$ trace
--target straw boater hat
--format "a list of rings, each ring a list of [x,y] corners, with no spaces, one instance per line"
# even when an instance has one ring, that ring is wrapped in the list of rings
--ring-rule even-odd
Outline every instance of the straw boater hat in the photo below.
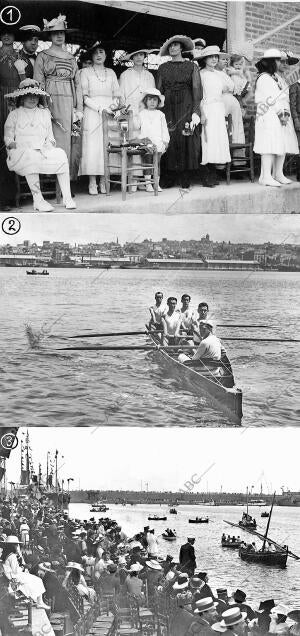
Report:
[[[215,55],[220,56],[221,52],[219,46],[215,45],[211,45],[199,50],[195,50],[193,53],[195,59],[203,59],[207,57]]]
[[[143,92],[141,100],[142,102],[146,96],[157,97],[159,100],[158,107],[161,108],[164,106],[165,98],[165,96],[161,94],[159,90],[156,88],[151,88],[147,89],[144,89]]]
[[[10,544],[14,545],[17,544],[21,545],[22,543],[18,538],[17,536],[11,535],[9,537],[8,535],[4,542],[6,544]]]
[[[129,572],[140,572],[143,568],[143,566],[139,563],[135,563],[131,565],[129,569]]]
[[[151,569],[156,570],[162,570],[162,568],[160,564],[157,561],[153,560],[148,560],[150,561],[146,561],[146,565]]]
[[[182,590],[188,588],[189,582],[189,578],[187,574],[180,574],[176,582],[174,583],[173,588],[175,590]]]
[[[19,28],[19,34],[18,34],[21,41],[24,41],[32,39],[34,37],[40,37],[41,29],[36,25],[25,25]]]
[[[203,48],[206,47],[206,41],[204,39],[200,38],[195,38],[197,39],[193,39],[194,46],[196,47],[197,45],[201,45]]]
[[[72,29],[68,28],[65,15],[59,14],[58,18],[54,18],[50,21],[43,19],[44,28],[40,35],[42,39],[50,39],[50,34],[54,32],[54,33],[58,31],[63,31],[67,33],[73,33],[78,32],[78,29]]]
[[[72,570],[73,569],[78,570],[83,573],[84,572],[84,568],[79,564],[75,562],[68,562],[66,566],[66,569]]]
[[[227,610],[222,613],[222,620],[216,623],[211,626],[213,630],[220,632],[225,632],[230,627],[240,623],[245,620],[247,616],[247,612],[241,612],[238,607],[234,607]]]
[[[12,92],[5,95],[6,98],[15,99],[22,96],[29,95],[33,95],[42,97],[46,98],[51,96],[40,88],[39,87],[39,83],[33,79],[28,78],[20,82],[19,88]]]
[[[194,614],[199,614],[208,611],[217,607],[218,603],[214,602],[212,597],[207,597],[206,598],[200,599],[195,603],[196,607],[195,611],[194,609]]]
[[[54,572],[54,571],[51,567],[51,563],[49,562],[43,562],[38,564],[38,568],[44,572]]]
[[[281,51],[278,49],[274,48],[270,48],[270,49],[265,50],[263,54],[259,59],[259,60],[266,59],[282,59],[282,51]]]
[[[169,55],[168,50],[169,50],[169,46],[174,42],[179,42],[182,44],[184,52],[185,51],[193,51],[194,49],[194,44],[193,40],[189,37],[184,35],[175,35],[165,41],[165,42],[160,49],[159,54],[161,56],[165,56]]]
[[[159,49],[158,48],[152,49],[150,49],[142,48],[129,53],[125,54],[121,57],[122,61],[130,61],[133,57],[135,55],[139,53],[143,53],[145,56],[146,57],[152,53],[158,53]]]

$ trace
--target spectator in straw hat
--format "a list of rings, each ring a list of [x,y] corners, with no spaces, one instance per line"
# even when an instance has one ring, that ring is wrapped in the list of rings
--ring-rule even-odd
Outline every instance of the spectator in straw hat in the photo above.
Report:
[[[26,64],[25,69],[25,73],[26,77],[33,78],[34,67],[37,55],[37,50],[39,42],[39,36],[41,29],[36,25],[25,25],[20,27],[19,34],[19,38],[22,43],[22,47],[19,53],[19,58],[23,60]]]
[[[9,535],[3,543],[3,548],[1,556],[1,560],[3,565],[3,573],[9,583],[8,593],[14,596],[15,595],[15,591],[20,592],[27,598],[32,600],[38,608],[45,609],[50,609],[48,605],[45,604],[42,597],[45,592],[45,588],[40,578],[31,574],[24,569],[23,560],[20,550],[20,542],[17,536]]]
[[[222,620],[212,625],[212,629],[218,632],[225,633],[228,631],[229,634],[235,634],[238,636],[244,635],[246,625],[245,621],[247,616],[246,612],[241,612],[239,608],[234,607],[224,611],[222,614]]]
[[[8,154],[7,163],[9,170],[15,172],[21,176],[25,176],[32,194],[34,209],[43,212],[51,211],[55,209],[43,198],[40,187],[39,174],[56,174],[62,191],[64,204],[67,209],[75,209],[76,205],[71,196],[68,160],[64,150],[56,147],[52,129],[50,111],[42,106],[49,95],[39,87],[37,81],[28,78],[20,83],[20,87],[12,93],[7,94],[7,98],[13,100],[16,108],[10,112],[5,123],[4,138]]]
[[[157,74],[157,87],[165,97],[165,103],[164,110],[170,134],[170,141],[167,151],[163,157],[164,173],[164,185],[168,187],[177,183],[184,189],[189,189],[192,171],[198,170],[199,166],[200,152],[200,104],[202,97],[202,90],[200,76],[196,65],[191,61],[184,58],[183,53],[194,49],[193,41],[189,37],[182,35],[175,35],[167,40],[160,49],[160,56],[168,56],[172,59],[160,65]]]
[[[67,156],[70,167],[71,178],[75,179],[78,175],[73,172],[71,152],[71,140],[73,123],[80,120],[83,115],[82,93],[78,68],[74,56],[63,48],[68,34],[74,33],[74,29],[69,29],[66,20],[66,16],[60,14],[57,18],[48,21],[44,19],[44,28],[40,35],[41,39],[51,40],[51,46],[38,54],[34,68],[34,77],[39,83],[41,87],[51,95],[51,112],[53,119],[53,132],[57,147],[63,149]]]
[[[286,153],[293,150],[299,151],[296,142],[296,135],[294,138],[291,129],[291,116],[287,97],[277,74],[280,67],[282,52],[277,49],[273,48],[265,51],[261,59],[256,64],[258,71],[255,90],[255,102],[257,106],[255,129],[254,151],[261,156],[261,171],[259,179],[259,185],[278,187],[292,183],[283,173],[283,167]]]

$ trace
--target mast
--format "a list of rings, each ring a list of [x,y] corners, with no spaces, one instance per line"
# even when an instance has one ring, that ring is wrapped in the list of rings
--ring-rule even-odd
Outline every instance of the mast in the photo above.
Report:
[[[246,506],[247,518],[248,516],[248,506],[249,504],[248,499],[249,491],[247,486],[246,493],[247,498],[246,500],[246,504],[247,508]]]
[[[265,546],[268,534],[271,518],[274,504],[276,492],[274,492],[270,511],[267,524],[266,531],[264,537],[262,551],[263,553],[265,550]]]

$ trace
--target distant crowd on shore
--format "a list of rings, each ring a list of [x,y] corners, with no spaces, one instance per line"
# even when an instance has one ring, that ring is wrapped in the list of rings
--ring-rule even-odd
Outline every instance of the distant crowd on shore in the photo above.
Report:
[[[107,64],[111,52],[108,43],[97,40],[89,49],[81,50],[77,59],[64,45],[74,30],[68,27],[66,16],[61,15],[51,20],[44,20],[44,28],[31,24],[19,27],[0,24],[0,141],[1,207],[9,209],[15,190],[12,173],[25,177],[33,197],[34,208],[38,211],[53,211],[53,206],[42,196],[39,174],[56,174],[66,209],[75,209],[76,205],[70,185],[79,176],[87,176],[89,195],[105,194],[108,182],[105,176],[105,143],[114,143],[130,110],[132,114],[131,142],[142,148],[142,154],[134,157],[131,192],[140,188],[153,193],[152,165],[154,148],[157,152],[161,182],[157,190],[177,185],[188,191],[193,180],[208,188],[218,185],[222,169],[232,160],[226,119],[230,114],[232,123],[231,138],[234,144],[245,144],[245,115],[249,98],[256,109],[254,152],[261,156],[260,185],[278,187],[293,182],[282,173],[286,154],[298,156],[298,178],[300,174],[299,159],[300,121],[300,90],[297,73],[290,79],[289,66],[298,64],[299,60],[293,53],[275,48],[267,49],[256,63],[258,74],[254,80],[244,56],[237,51],[230,55],[213,43],[209,44],[201,37],[193,39],[187,35],[175,35],[167,39],[158,50],[142,48],[124,53],[119,62],[125,67],[119,78]],[[158,51],[160,58],[155,76],[146,66],[148,57]],[[241,169],[246,165],[245,147],[233,151]],[[108,140],[104,141],[103,112],[108,116]],[[49,42],[50,46],[37,53],[41,40]],[[116,154],[114,173],[122,172]],[[21,43],[20,49],[14,43]]]
[[[132,537],[128,537],[117,522],[109,518],[70,519],[67,512],[60,510],[44,499],[42,503],[24,496],[20,499],[0,501],[0,543],[2,572],[0,578],[1,595],[0,600],[0,628],[3,636],[9,633],[10,618],[19,602],[30,599],[33,605],[42,609],[51,617],[51,612],[68,612],[74,625],[80,616],[80,599],[90,606],[105,600],[112,612],[117,612],[119,607],[136,607],[140,611],[147,608],[155,626],[155,616],[165,616],[169,636],[182,636],[190,634],[212,635],[218,632],[241,635],[251,631],[254,635],[273,634],[290,634],[300,636],[300,610],[295,610],[271,599],[259,600],[255,608],[247,602],[246,591],[237,588],[231,595],[226,588],[213,590],[207,573],[197,567],[194,548],[195,539],[191,536],[181,547],[177,563],[170,554],[162,558],[159,554],[161,548],[155,535],[155,531],[148,526]]]

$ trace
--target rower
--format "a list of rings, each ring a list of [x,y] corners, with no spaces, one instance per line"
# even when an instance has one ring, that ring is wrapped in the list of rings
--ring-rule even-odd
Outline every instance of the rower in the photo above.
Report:
[[[176,310],[177,300],[175,297],[169,297],[167,301],[168,311],[163,314],[161,318],[163,330],[163,337],[164,343],[167,342],[167,344],[173,345],[177,344],[178,337],[180,332],[181,322],[181,313]]]
[[[198,345],[201,341],[200,328],[200,323],[204,321],[205,322],[207,321],[209,312],[209,308],[207,303],[205,302],[200,302],[197,309],[198,313],[198,316],[194,318],[193,331],[194,339],[194,343]]]
[[[182,294],[181,301],[182,305],[180,310],[182,321],[181,330],[189,335],[193,335],[193,326],[195,322],[195,314],[194,310],[190,307],[191,297],[189,294]]]
[[[191,358],[181,352],[178,357],[179,361],[186,364],[196,361],[203,361],[206,367],[211,365],[208,363],[212,362],[213,370],[214,375],[223,375],[223,366],[216,366],[216,362],[221,361],[222,351],[222,346],[220,340],[212,333],[213,329],[213,325],[208,321],[200,323],[200,333],[202,340],[197,350]]]
[[[163,315],[166,311],[166,307],[162,304],[163,298],[163,293],[159,291],[155,293],[155,304],[149,308],[150,316],[149,326],[148,324],[149,331],[153,327],[154,330],[162,331],[162,323],[161,319]]]

